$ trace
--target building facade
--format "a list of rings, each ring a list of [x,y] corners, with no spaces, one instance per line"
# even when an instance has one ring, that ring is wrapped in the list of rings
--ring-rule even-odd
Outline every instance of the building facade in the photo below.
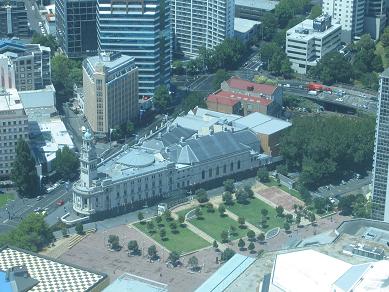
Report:
[[[60,48],[69,58],[79,58],[96,54],[97,50],[96,14],[96,8],[97,0],[56,0],[55,2],[56,16],[55,14],[56,22],[56,33]]]
[[[342,34],[341,38],[343,42],[349,43],[363,34],[364,30],[364,25],[366,5],[366,0],[323,0],[322,9],[323,13],[331,16],[334,20],[338,20],[342,26]]]
[[[372,38],[378,40],[386,24],[387,20],[388,0],[366,0],[366,4],[365,21],[364,28],[365,32],[370,34]]]
[[[28,27],[27,12],[24,1],[3,1],[0,5],[0,38],[12,37],[27,38],[30,36],[29,28]]]
[[[15,149],[18,139],[21,138],[28,141],[28,119],[16,89],[9,89],[0,91],[0,177],[10,177],[12,165],[16,155]]]
[[[330,52],[334,51],[340,47],[341,43],[341,24],[335,21],[328,15],[323,15],[313,20],[308,19],[286,31],[286,53],[292,65],[292,69],[296,72],[302,74],[306,74],[308,70],[311,66],[316,66],[317,62],[325,55]]]
[[[373,170],[373,179],[372,186],[373,184],[372,199],[372,218],[378,220],[382,220],[389,223],[389,153],[388,149],[389,141],[389,69],[387,69],[381,74],[380,82],[378,112],[376,121],[375,148]]]
[[[256,21],[260,21],[264,14],[272,12],[275,8],[279,1],[271,0],[235,0],[235,16],[240,18],[252,20]]]
[[[84,100],[84,113],[88,120],[90,125],[94,132],[104,135],[110,132],[110,130],[137,118],[139,112],[138,105],[138,71],[133,57],[128,56],[115,53],[102,52],[97,56],[86,58],[83,62],[83,78]]]
[[[172,47],[171,30],[170,0],[126,0],[122,1],[114,0],[97,0],[97,20],[98,48],[102,51],[117,51],[135,57],[135,63],[139,70],[139,94],[142,96],[153,96],[156,88],[161,85],[169,85],[171,72]]]
[[[174,37],[174,49],[177,54],[182,54],[187,57],[193,58],[197,56],[200,48],[212,49],[226,38],[232,38],[234,35],[234,0],[172,0],[172,21]]]

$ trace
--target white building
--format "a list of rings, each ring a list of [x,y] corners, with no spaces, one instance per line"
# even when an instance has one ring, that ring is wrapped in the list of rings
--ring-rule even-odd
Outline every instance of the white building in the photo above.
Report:
[[[255,21],[236,17],[234,19],[234,37],[238,39],[244,43],[246,43],[253,38],[256,34],[258,30],[261,23],[259,21]]]
[[[310,66],[316,66],[317,62],[326,54],[335,50],[341,45],[341,24],[332,20],[331,16],[323,15],[313,20],[307,19],[287,31],[286,36],[286,53],[292,65],[292,69],[298,73],[302,74],[306,74]]]
[[[332,16],[333,20],[338,20],[342,26],[342,34],[341,38],[343,42],[349,43],[363,34],[364,28],[365,8],[366,4],[366,0],[323,0],[322,9],[323,13]]]
[[[174,48],[177,53],[181,53],[187,57],[193,58],[197,56],[200,48],[204,47],[208,49],[212,49],[226,38],[232,38],[234,35],[234,0],[172,0],[172,21],[174,37]]]
[[[8,89],[0,91],[0,177],[9,177],[11,170],[12,164],[15,158],[15,147],[19,138],[26,140],[28,140],[28,119],[19,95],[16,89]]]

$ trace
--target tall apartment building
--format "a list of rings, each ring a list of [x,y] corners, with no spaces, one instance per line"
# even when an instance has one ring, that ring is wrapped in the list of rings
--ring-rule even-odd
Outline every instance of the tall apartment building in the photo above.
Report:
[[[340,45],[341,41],[341,24],[332,20],[331,16],[326,15],[322,15],[313,20],[307,19],[293,27],[286,32],[286,53],[292,65],[292,69],[298,73],[302,74],[306,74],[310,66],[316,66],[317,62],[326,54],[337,49]]]
[[[342,26],[342,34],[341,38],[343,42],[349,43],[356,38],[363,34],[364,30],[364,24],[366,0],[323,0],[322,9],[323,13],[331,16],[334,20],[338,20]]]
[[[192,58],[197,56],[200,48],[204,47],[208,49],[212,49],[226,38],[232,38],[234,35],[234,0],[172,0],[172,21],[174,37],[174,48],[175,52]]]
[[[0,5],[0,38],[11,37],[15,37],[26,38],[30,36],[28,25],[27,15],[27,11],[25,7],[24,1],[20,1],[16,0],[17,1],[2,1]]]
[[[153,96],[156,87],[160,85],[169,85],[171,70],[171,61],[172,57],[171,52],[172,45],[171,30],[170,0],[97,0],[97,14],[98,48],[102,51],[118,51],[134,57],[136,66],[139,68],[139,94],[143,96]]]
[[[45,47],[38,44],[24,44],[18,41],[4,40],[0,42],[0,87],[5,88],[15,88],[19,91],[34,90],[41,89],[48,85],[52,84],[51,79],[51,63],[50,59],[51,51],[49,47]]]
[[[371,34],[372,38],[379,39],[381,32],[384,28],[386,24],[387,18],[388,0],[367,0],[366,7],[364,31]]]
[[[372,206],[372,218],[378,220],[389,222],[389,149],[388,151],[389,143],[389,69],[386,69],[381,75],[380,82],[378,112],[376,122],[375,148],[373,168],[373,177]]]
[[[15,158],[15,148],[18,138],[28,139],[28,119],[16,89],[0,90],[0,177],[8,177],[10,176],[12,164]]]
[[[70,58],[79,58],[96,54],[97,50],[96,14],[96,8],[97,0],[55,0],[56,18],[56,31],[60,49]]]
[[[101,52],[98,56],[88,57],[83,62],[84,111],[85,116],[86,116],[93,131],[102,135],[109,133],[110,129],[121,125],[135,119],[138,115],[138,70],[132,57],[115,53]]]

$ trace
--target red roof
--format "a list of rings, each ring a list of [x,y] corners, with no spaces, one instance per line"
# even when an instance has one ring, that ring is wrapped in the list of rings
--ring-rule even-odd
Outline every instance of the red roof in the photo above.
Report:
[[[264,106],[266,106],[273,102],[272,101],[272,100],[264,98],[252,96],[220,90],[220,91],[216,92],[213,94],[208,96],[208,100],[216,102],[220,104],[224,104],[232,106],[234,105],[241,100],[243,100],[247,102],[254,102],[259,103]]]
[[[273,94],[277,87],[272,85],[266,84],[260,84],[241,79],[236,77],[233,77],[226,81],[230,88],[233,88],[242,90],[251,91],[257,93],[262,93],[267,95],[271,95]]]

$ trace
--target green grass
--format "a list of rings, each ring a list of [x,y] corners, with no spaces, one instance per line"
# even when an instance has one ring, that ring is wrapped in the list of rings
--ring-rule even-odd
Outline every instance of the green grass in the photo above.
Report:
[[[302,198],[301,194],[297,191],[293,189],[290,189],[278,183],[277,180],[272,177],[268,177],[270,178],[270,182],[263,183],[269,187],[273,187],[273,186],[277,187],[282,190],[299,199],[302,200]]]
[[[7,204],[10,201],[14,199],[14,195],[12,194],[6,193],[4,194],[0,194],[0,208]]]
[[[153,219],[155,233],[151,234],[150,233],[145,224],[135,223],[135,226],[140,230],[171,251],[176,251],[180,253],[185,253],[197,250],[211,245],[209,243],[185,227],[181,227],[178,221],[173,220],[168,222],[163,218],[163,221],[160,223],[165,226],[157,227],[157,223]],[[172,233],[169,224],[172,222],[176,222],[179,233]],[[166,239],[162,240],[159,234],[159,229],[163,227],[166,231]]]
[[[383,63],[383,67],[385,68],[389,67],[389,61],[387,57],[385,55],[385,51],[384,47],[383,47],[381,42],[378,42],[376,46],[376,54],[380,55]]]
[[[245,217],[246,221],[256,226],[265,231],[269,230],[275,227],[279,227],[283,228],[284,223],[284,219],[276,216],[276,212],[275,209],[258,199],[255,198],[250,200],[250,204],[245,205],[234,202],[236,203],[232,206],[226,206],[228,210],[234,213],[240,217]],[[263,228],[259,224],[262,217],[261,212],[262,209],[268,209],[268,214],[267,227]]]
[[[236,221],[232,219],[227,216],[221,217],[219,213],[215,208],[215,213],[208,213],[206,208],[202,208],[203,214],[203,219],[193,219],[189,222],[195,226],[203,231],[207,234],[215,239],[220,242],[222,241],[221,234],[223,230],[228,231],[230,226],[234,226],[236,229],[236,235],[231,235],[230,239],[232,240],[246,236],[248,229],[240,229],[239,225]],[[179,211],[178,214],[184,216],[190,210]]]

